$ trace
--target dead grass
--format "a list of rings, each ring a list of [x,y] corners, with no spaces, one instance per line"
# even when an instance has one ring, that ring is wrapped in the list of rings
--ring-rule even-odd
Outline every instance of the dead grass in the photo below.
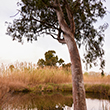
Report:
[[[30,86],[35,86],[41,84],[53,83],[57,84],[66,83],[71,83],[71,75],[70,71],[65,70],[61,68],[49,67],[41,68],[37,68],[37,66],[35,65],[30,64],[32,63],[28,63],[24,62],[26,63],[16,63],[13,68],[5,67],[3,64],[2,67],[0,69],[0,87],[3,88],[7,88],[6,91],[11,91],[9,90],[13,91],[14,89],[14,91],[18,90],[22,89],[21,90]]]
[[[36,85],[52,83],[55,84],[71,84],[72,82],[71,70],[69,69],[67,70],[63,68],[48,67],[42,68],[37,68],[37,65],[32,65],[34,64],[23,62],[25,63],[18,63],[14,64],[14,69],[12,65],[10,69],[8,65],[7,67],[3,65],[2,65],[0,69],[0,88],[1,90],[10,91],[22,90],[29,87],[35,87]],[[97,73],[92,73],[88,74],[85,74],[84,77],[84,83],[87,84],[110,84],[110,78],[109,74],[108,76],[101,77],[101,75]]]
[[[102,77],[100,73],[95,73],[97,74],[89,75],[84,75],[84,80],[85,84],[110,84],[110,75],[104,76]]]

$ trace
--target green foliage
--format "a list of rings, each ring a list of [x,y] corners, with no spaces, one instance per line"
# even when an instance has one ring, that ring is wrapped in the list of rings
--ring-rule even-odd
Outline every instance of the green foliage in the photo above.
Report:
[[[64,63],[64,61],[61,57],[58,62],[60,66],[62,63]]]
[[[64,61],[61,57],[58,61],[58,56],[54,54],[56,54],[57,53],[53,50],[51,50],[47,51],[44,55],[45,55],[45,60],[41,59],[38,60],[37,64],[39,67],[50,66],[57,66],[57,63],[59,63],[59,66],[63,64],[64,62]]]
[[[56,55],[55,57],[55,54],[56,52],[52,50],[51,50],[45,53],[45,66],[56,66],[56,64],[58,61],[58,56]]]
[[[85,47],[85,52],[83,61],[87,66],[92,67],[93,65],[97,66],[98,58],[100,61],[100,65],[101,69],[103,69],[105,65],[105,61],[103,60],[104,50],[101,48],[103,47],[104,35],[103,33],[106,28],[107,28],[108,24],[106,23],[103,25],[102,25],[97,29],[96,30],[93,24],[97,21],[98,18],[103,18],[106,13],[105,9],[106,9],[103,5],[103,0],[67,0],[67,3],[73,16],[75,24],[75,38],[76,42],[80,49],[81,45],[84,45]],[[21,1],[19,4],[20,9],[19,14],[20,12],[20,18],[13,20],[13,23],[9,23],[7,30],[7,34],[11,36],[12,36],[13,40],[17,40],[16,39],[20,42],[22,42],[24,36],[25,37],[27,38],[27,41],[30,41],[37,40],[37,37],[43,34],[47,34],[51,36],[56,39],[57,39],[58,33],[60,29],[58,28],[60,27],[58,22],[56,13],[55,8],[57,8],[57,6],[55,7],[53,6],[54,0],[21,0]],[[69,19],[67,15],[66,6],[65,8],[66,3],[64,0],[60,0],[60,4],[62,9],[62,13],[64,14],[64,18],[69,28],[71,23],[70,24]],[[63,34],[63,32],[61,29],[61,33]]]
[[[110,85],[108,84],[85,84],[85,89],[87,93],[101,93],[109,96],[110,94],[109,95]]]
[[[69,69],[70,71],[71,63],[66,63],[68,64],[63,64],[62,67],[68,71]]]
[[[43,67],[45,66],[45,61],[43,59],[39,59],[37,63],[38,66]]]

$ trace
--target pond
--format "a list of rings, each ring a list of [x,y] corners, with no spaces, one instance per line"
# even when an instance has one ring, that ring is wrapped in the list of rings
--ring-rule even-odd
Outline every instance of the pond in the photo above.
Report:
[[[39,93],[41,94],[35,93],[37,94],[33,93],[29,93],[25,94],[21,93],[16,93],[12,94],[7,94],[4,98],[3,100],[2,98],[2,102],[0,106],[0,110],[73,110],[72,107],[73,105],[72,96],[71,94],[73,93]],[[90,94],[86,94],[87,108],[87,110],[110,110],[110,101],[108,97],[100,95],[101,94],[92,94],[88,93]]]

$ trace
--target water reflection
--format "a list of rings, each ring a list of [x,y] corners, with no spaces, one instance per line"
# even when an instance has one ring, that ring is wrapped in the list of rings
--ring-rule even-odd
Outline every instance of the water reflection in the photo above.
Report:
[[[54,93],[48,94],[44,93],[40,94],[30,93],[28,94],[18,93],[14,94],[9,94],[5,95],[5,96],[2,100],[2,102],[0,106],[0,110],[73,110],[72,103],[73,105],[72,97],[71,93]],[[103,96],[96,94],[98,95],[94,94],[89,94],[85,95],[88,97],[86,98],[87,104],[87,110],[110,110],[110,102],[108,98],[104,96],[102,97]]]
[[[110,101],[109,100],[105,100],[101,99],[102,100],[96,99],[87,98],[86,100],[87,102],[87,107],[88,109],[86,110],[110,110]]]

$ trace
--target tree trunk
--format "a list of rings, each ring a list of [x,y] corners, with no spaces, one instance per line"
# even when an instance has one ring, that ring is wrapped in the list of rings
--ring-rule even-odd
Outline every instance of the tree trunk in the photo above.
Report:
[[[69,50],[71,62],[72,66],[71,64],[72,76],[72,80],[73,88],[72,86],[73,92],[73,96],[74,110],[87,110],[86,106],[85,95],[85,91],[84,87],[83,78],[82,69],[81,62],[78,50],[76,43],[74,39],[74,35],[72,33],[71,37],[70,35],[64,35],[65,41]]]
[[[70,25],[74,25],[71,27],[69,27],[64,18],[63,12],[60,4],[58,0],[56,0],[56,3],[58,7],[57,7],[56,11],[59,24],[63,32],[63,36],[66,44],[67,44],[70,55],[71,62],[72,66],[71,64],[72,76],[73,92],[73,96],[74,110],[87,110],[86,106],[85,95],[85,91],[84,87],[83,78],[82,69],[81,62],[77,46],[74,38],[75,27],[74,23],[75,25],[73,17],[71,19],[71,15],[72,16],[70,11],[68,9],[66,10],[70,12],[67,12],[68,16],[70,19],[70,24],[71,22],[72,19],[73,24]]]

